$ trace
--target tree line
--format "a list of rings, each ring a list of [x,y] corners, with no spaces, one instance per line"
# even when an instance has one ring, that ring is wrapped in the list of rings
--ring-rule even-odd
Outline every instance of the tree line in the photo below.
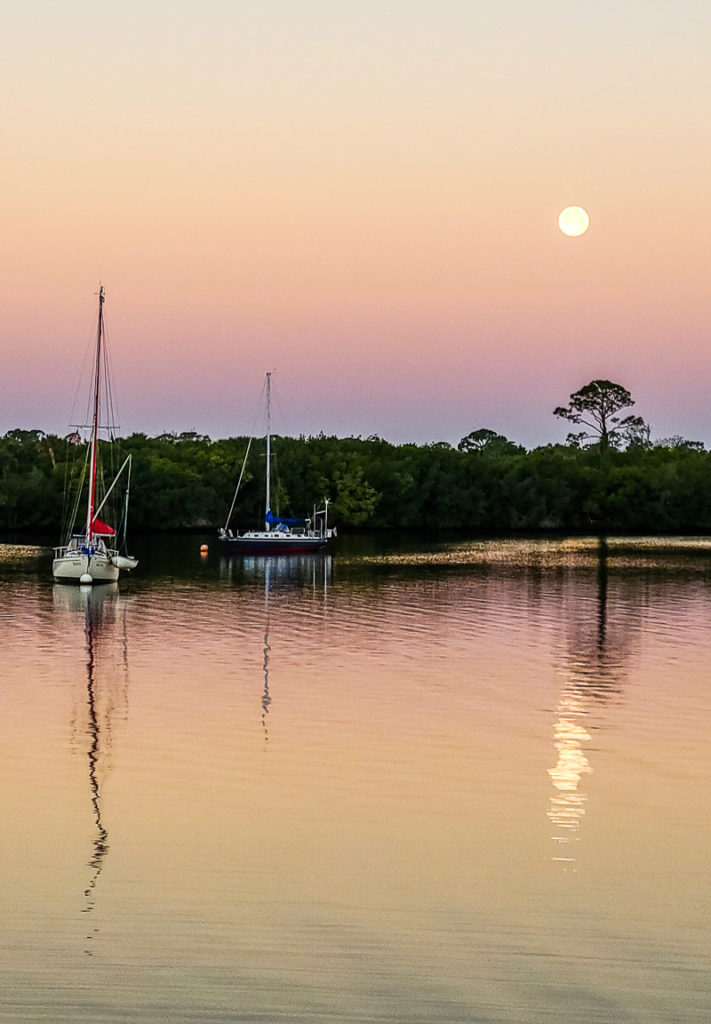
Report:
[[[340,527],[356,529],[469,530],[483,532],[538,531],[711,532],[711,456],[700,442],[674,437],[651,442],[649,429],[640,417],[620,414],[634,403],[629,392],[611,381],[597,380],[571,395],[569,404],[553,411],[576,427],[564,444],[551,444],[528,450],[488,428],[476,428],[455,446],[444,443],[394,445],[376,436],[339,438],[327,435],[273,438],[272,510],[284,516],[306,515],[327,496],[330,500],[330,521]],[[249,438],[214,439],[189,432],[151,437],[138,433],[106,445],[132,457],[130,528],[134,531],[219,527],[224,525]],[[73,435],[62,437],[35,430],[10,430],[0,438],[0,529],[61,529],[66,510],[66,490],[87,447]],[[231,525],[242,530],[262,522],[265,465],[254,443]]]

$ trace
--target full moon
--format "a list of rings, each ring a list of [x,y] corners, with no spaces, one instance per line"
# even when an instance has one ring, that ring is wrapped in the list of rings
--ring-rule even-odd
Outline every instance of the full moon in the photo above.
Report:
[[[588,213],[584,208],[577,206],[570,206],[563,209],[559,215],[558,222],[560,230],[566,235],[570,237],[576,237],[585,233],[589,226],[590,220]]]

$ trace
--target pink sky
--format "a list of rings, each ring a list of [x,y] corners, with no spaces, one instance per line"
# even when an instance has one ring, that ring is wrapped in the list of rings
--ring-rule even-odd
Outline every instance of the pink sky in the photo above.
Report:
[[[485,425],[529,446],[561,439],[567,431],[551,411],[590,378],[606,376],[630,388],[655,438],[677,433],[711,444],[706,392],[711,374],[708,222],[711,205],[711,137],[702,127],[711,92],[711,5],[654,0],[590,5],[512,0],[496,6],[443,0],[299,0],[124,3],[119,7],[70,0],[54,8],[30,0],[10,14],[2,45],[4,92],[0,332],[2,340],[1,432],[16,426],[66,432],[86,345],[92,339],[98,281],[106,286],[106,312],[122,432],[196,429],[216,437],[250,431],[265,369],[275,370],[286,433],[378,434],[392,441],[451,441]],[[565,239],[556,228],[558,211],[573,202],[589,209],[592,227],[582,239]]]

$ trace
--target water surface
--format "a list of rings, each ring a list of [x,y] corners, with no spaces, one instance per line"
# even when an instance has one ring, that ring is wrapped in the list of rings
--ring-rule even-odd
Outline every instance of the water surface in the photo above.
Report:
[[[52,585],[45,549],[0,545],[0,635],[2,647],[0,758],[3,954],[0,1019],[11,1021],[253,1021],[702,1022],[709,1014],[709,710],[711,544],[705,541],[494,541],[366,551],[351,542],[327,557],[225,559],[214,544],[204,557],[194,537],[162,540],[140,551],[141,569],[128,583],[91,589]]]

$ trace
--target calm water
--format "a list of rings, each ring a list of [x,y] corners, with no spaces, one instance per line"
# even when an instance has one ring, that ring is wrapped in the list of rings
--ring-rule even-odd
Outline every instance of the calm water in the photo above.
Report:
[[[160,541],[140,551],[142,568],[127,585],[88,590],[50,584],[48,551],[0,544],[2,878],[0,1020],[13,1021],[659,1022],[707,1022],[711,1016],[710,885],[711,542],[564,542],[496,542],[394,552],[344,545],[330,558],[223,560],[214,544],[204,558],[195,537]]]

